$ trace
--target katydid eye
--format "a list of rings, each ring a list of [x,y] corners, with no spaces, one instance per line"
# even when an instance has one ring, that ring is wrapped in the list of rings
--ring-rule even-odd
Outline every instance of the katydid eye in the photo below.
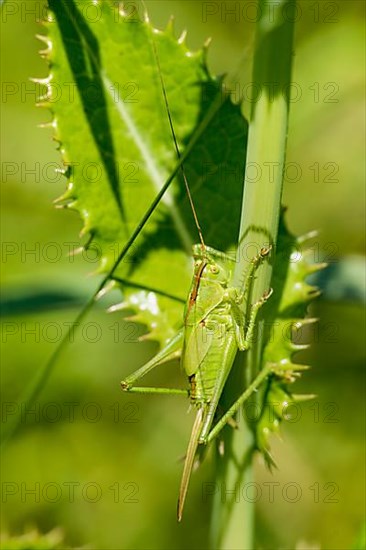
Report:
[[[215,274],[219,273],[219,268],[217,266],[213,265],[212,265],[210,270],[211,270],[212,273]]]

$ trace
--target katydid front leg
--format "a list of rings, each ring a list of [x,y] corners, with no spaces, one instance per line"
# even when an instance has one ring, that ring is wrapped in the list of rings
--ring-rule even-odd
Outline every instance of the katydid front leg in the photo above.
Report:
[[[237,296],[236,300],[238,304],[241,304],[247,297],[249,293],[250,288],[253,282],[253,278],[256,271],[263,260],[268,256],[271,251],[272,247],[270,244],[268,247],[262,247],[257,255],[252,259],[248,268],[245,274],[244,281],[241,292]]]
[[[144,393],[175,394],[189,396],[189,391],[187,390],[172,388],[167,388],[145,387],[134,386],[135,383],[149,372],[158,366],[181,356],[181,352],[183,337],[183,331],[181,330],[173,337],[161,351],[148,362],[129,376],[125,380],[121,382],[121,387],[123,391],[128,391],[134,393]]]
[[[249,313],[249,319],[246,332],[241,321],[243,317],[243,313],[238,304],[237,300],[231,298],[231,305],[236,337],[238,348],[241,352],[250,349],[253,340],[257,317],[258,313],[261,308],[273,293],[273,289],[269,289],[260,299],[251,306]]]
[[[261,248],[259,253],[251,260],[249,267],[246,273],[242,290],[239,292],[237,288],[231,287],[227,291],[231,305],[231,312],[234,324],[237,343],[239,350],[244,351],[250,348],[253,339],[257,315],[259,310],[273,293],[272,289],[263,294],[260,300],[253,304],[250,309],[248,326],[246,332],[244,325],[245,316],[241,307],[243,302],[247,301],[255,273],[261,263],[270,252],[272,247],[270,246]]]

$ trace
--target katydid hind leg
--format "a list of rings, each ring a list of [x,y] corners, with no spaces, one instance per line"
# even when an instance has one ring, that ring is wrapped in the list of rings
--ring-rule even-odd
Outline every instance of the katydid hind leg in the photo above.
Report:
[[[241,333],[239,338],[237,330],[235,332],[235,338],[231,338],[228,342],[226,351],[223,362],[226,368],[223,368],[217,380],[214,393],[206,415],[200,438],[200,443],[207,443],[211,441],[232,418],[238,410],[241,405],[247,400],[268,375],[270,371],[265,368],[261,372],[237,400],[220,419],[213,429],[211,428],[222,391],[233,363],[237,349],[242,350],[247,350],[250,346],[252,342],[258,312],[267,300],[272,295],[272,289],[264,294],[261,299],[252,306],[247,334],[245,336]],[[234,307],[238,307],[236,303]]]
[[[272,370],[271,365],[266,365],[252,382],[233,404],[228,410],[220,419],[210,432],[207,437],[205,443],[209,443],[215,438],[228,422],[229,418],[232,418],[247,399],[251,396],[270,374]]]

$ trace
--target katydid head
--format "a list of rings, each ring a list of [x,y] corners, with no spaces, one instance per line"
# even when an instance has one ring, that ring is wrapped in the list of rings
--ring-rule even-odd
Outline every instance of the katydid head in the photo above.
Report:
[[[200,277],[217,282],[223,285],[227,285],[230,281],[233,272],[235,260],[229,256],[211,247],[206,246],[204,247],[200,244],[195,244],[193,247],[193,255],[195,262],[195,271],[196,273],[200,272]]]

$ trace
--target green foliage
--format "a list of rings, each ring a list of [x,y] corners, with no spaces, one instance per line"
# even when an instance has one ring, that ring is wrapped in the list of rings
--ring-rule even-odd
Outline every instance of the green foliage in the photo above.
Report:
[[[361,527],[356,541],[352,547],[352,550],[365,550],[366,546],[366,523],[363,523],[362,527]]]
[[[101,257],[99,272],[106,272],[111,268],[119,252],[177,163],[152,44],[152,35],[157,48],[178,143],[181,149],[188,144],[203,116],[218,97],[222,97],[219,107],[206,130],[198,140],[185,165],[187,175],[204,234],[209,244],[223,250],[235,247],[238,232],[247,127],[238,107],[224,96],[221,79],[215,79],[209,74],[206,64],[206,48],[193,53],[188,50],[183,39],[175,39],[172,23],[162,32],[154,31],[150,24],[117,10],[115,3],[100,2],[102,17],[94,23],[87,21],[73,2],[49,0],[51,21],[48,25],[47,49],[44,53],[50,63],[50,75],[45,83],[49,86],[48,99],[45,105],[53,111],[54,138],[59,141],[68,179],[68,189],[61,199],[67,207],[78,210],[84,222],[83,233],[90,235],[86,246],[96,248]],[[191,271],[189,256],[197,236],[182,181],[177,181],[170,188],[128,256],[115,273],[117,279],[128,277],[129,283],[158,290],[158,294],[138,293],[124,289],[124,305],[137,311],[134,319],[147,325],[150,338],[164,342],[182,320],[182,307],[179,301],[164,297],[159,292],[184,299],[188,288]]]
[[[86,247],[95,247],[100,254],[99,272],[108,272],[113,265],[120,249],[130,236],[158,192],[177,164],[154,52],[156,46],[178,143],[181,150],[189,144],[203,118],[221,95],[223,99],[206,129],[196,142],[185,164],[185,169],[205,239],[211,245],[222,250],[235,250],[239,226],[247,126],[238,106],[225,96],[221,79],[211,77],[206,64],[206,48],[193,53],[188,50],[183,39],[176,40],[171,21],[164,32],[154,30],[147,20],[141,21],[108,2],[100,3],[102,16],[94,23],[87,21],[74,2],[50,0],[50,17],[45,55],[50,65],[47,102],[43,104],[52,110],[55,133],[65,164],[69,187],[60,200],[62,204],[79,212],[83,220],[83,233],[89,235]],[[197,236],[183,182],[178,178],[170,188],[127,258],[116,270],[113,281],[123,290],[124,302],[113,309],[133,310],[129,319],[146,325],[149,332],[142,337],[165,342],[182,322],[182,311],[191,275],[190,248]],[[298,249],[302,241],[291,236],[282,224],[279,234],[273,279],[274,297],[269,301],[267,326],[270,335],[264,348],[262,364],[273,364],[273,371],[264,394],[261,417],[255,429],[257,446],[270,465],[273,461],[269,449],[269,434],[278,430],[285,406],[293,401],[288,386],[305,367],[292,363],[292,356],[299,348],[288,334],[295,327],[300,330],[308,321],[303,319],[308,302],[316,295],[315,289],[305,283],[306,276],[320,268],[307,264],[306,253]]]
[[[263,394],[261,414],[259,419],[255,426],[256,446],[263,454],[269,467],[275,464],[270,452],[269,437],[271,433],[278,433],[281,421],[290,413],[291,404],[299,400],[310,399],[314,396],[300,396],[292,395],[290,386],[300,375],[302,371],[308,369],[306,365],[296,363],[293,359],[295,353],[307,348],[306,344],[295,343],[294,340],[303,340],[306,326],[317,320],[312,318],[305,318],[307,306],[319,293],[317,288],[307,283],[306,279],[313,273],[324,268],[325,264],[311,263],[311,251],[308,245],[314,234],[298,238],[293,237],[288,231],[282,218],[278,238],[278,247],[275,262],[272,282],[274,290],[274,295],[268,306],[268,314],[266,318],[266,328],[267,335],[261,362],[263,367],[268,364],[272,365],[272,374],[267,381],[265,390]]]
[[[349,293],[340,295],[339,289],[349,285],[349,270],[338,272],[349,254],[360,253],[359,262],[363,261],[362,197],[363,163],[357,161],[364,149],[361,131],[364,103],[361,63],[363,52],[363,3],[352,0],[338,5],[337,23],[322,23],[327,7],[319,2],[320,22],[314,25],[312,3],[302,5],[304,17],[298,19],[294,82],[301,84],[302,98],[292,104],[287,158],[304,168],[318,161],[321,168],[331,160],[340,165],[335,184],[324,180],[332,171],[323,171],[316,182],[311,171],[304,171],[300,182],[285,181],[288,226],[298,235],[312,227],[322,228],[313,256],[328,254],[327,242],[338,245],[321,282],[336,268],[338,275],[332,294],[325,294],[312,308],[322,321],[311,331],[317,341],[301,355],[305,363],[315,365],[297,385],[304,391],[317,391],[317,402],[304,404],[300,421],[283,426],[286,443],[272,446],[279,466],[274,478],[263,468],[256,469],[257,482],[299,482],[304,489],[315,481],[335,481],[340,489],[338,503],[310,502],[305,497],[295,505],[277,497],[274,505],[263,493],[256,522],[256,548],[294,548],[298,538],[309,541],[300,548],[316,547],[315,540],[323,548],[366,548],[364,535],[356,546],[355,536],[364,514],[364,496],[359,486],[364,486],[364,398],[360,382],[364,369],[364,317],[360,303],[348,301]],[[145,492],[139,505],[116,505],[111,498],[91,505],[82,500],[73,514],[69,502],[35,504],[32,498],[22,505],[17,497],[2,507],[3,531],[18,532],[21,525],[63,525],[68,541],[73,547],[114,548],[148,548],[153,539],[157,548],[207,548],[208,505],[202,502],[200,481],[212,480],[208,462],[198,474],[191,488],[192,513],[184,525],[174,525],[175,489],[180,478],[177,458],[183,455],[188,425],[184,402],[175,398],[142,398],[138,401],[143,421],[132,424],[115,423],[110,405],[130,396],[120,396],[117,383],[122,372],[143,364],[154,345],[115,344],[110,332],[111,318],[96,306],[91,315],[103,329],[103,341],[89,346],[81,339],[67,347],[42,395],[46,402],[98,401],[106,412],[101,423],[70,424],[65,417],[56,423],[27,421],[2,458],[3,479],[33,484],[40,474],[40,462],[44,482],[74,479],[104,481],[103,474],[108,473],[109,484],[121,479],[138,481]],[[34,255],[13,254],[3,266],[3,298],[15,296],[18,302],[5,316],[3,321],[27,325],[72,322],[75,309],[96,287],[96,278],[83,276],[96,265],[79,258],[69,259],[63,247],[64,259],[52,264]],[[78,217],[75,213],[50,209],[50,200],[62,192],[62,181],[17,172],[8,178],[3,173],[2,200],[3,239],[34,249],[51,241],[60,244],[77,240]],[[237,66],[254,26],[246,20],[236,24],[233,18],[212,17],[202,23],[202,2],[162,2],[148,2],[152,21],[166,21],[170,12],[176,9],[177,26],[184,22],[189,30],[188,43],[198,44],[201,36],[213,36],[209,65],[221,73]],[[2,106],[4,136],[2,147],[3,161],[34,168],[35,164],[61,163],[48,131],[40,131],[37,124],[45,120],[45,112],[34,108],[34,94],[13,94]],[[45,62],[37,57],[38,44],[33,36],[40,30],[32,14],[24,18],[20,3],[17,13],[2,21],[2,80],[16,83],[20,89],[30,76],[45,74]],[[46,339],[23,338],[20,331],[4,344],[3,401],[15,401],[26,384],[55,346]],[[79,301],[54,310],[53,292],[77,295]],[[336,423],[323,422],[325,403],[337,403]],[[330,82],[339,83],[338,104],[324,101],[331,89],[322,87]],[[27,301],[37,289],[47,292],[47,305]],[[161,383],[167,370],[173,384],[180,381],[178,369],[162,369]],[[316,103],[311,88],[319,81],[320,101]],[[314,407],[319,407],[320,421],[314,422]],[[329,327],[337,327],[334,339],[330,342]],[[30,12],[36,2],[29,0],[23,4]]]
[[[8,535],[1,536],[1,548],[5,550],[56,550],[60,549],[67,550],[68,547],[64,546],[62,533],[59,529],[55,529],[45,535],[41,534],[36,530],[28,532],[21,536],[12,537],[6,536]]]

